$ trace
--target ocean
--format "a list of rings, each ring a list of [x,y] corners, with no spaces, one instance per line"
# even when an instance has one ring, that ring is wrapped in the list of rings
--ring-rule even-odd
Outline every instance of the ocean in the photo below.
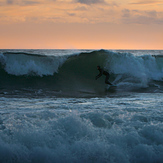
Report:
[[[163,50],[65,50],[31,50],[23,50],[1,49],[0,52],[0,162],[4,163],[103,163],[163,163]],[[110,73],[110,82],[115,84],[117,87],[110,87],[105,84],[105,77],[101,76],[97,81],[94,77],[99,74],[97,68],[98,64]]]

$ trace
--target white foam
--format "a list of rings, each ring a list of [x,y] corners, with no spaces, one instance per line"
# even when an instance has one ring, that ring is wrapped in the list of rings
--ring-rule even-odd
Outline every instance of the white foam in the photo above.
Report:
[[[153,80],[157,80],[159,81],[163,79],[163,72],[159,65],[158,64],[155,57],[151,56],[152,55],[134,56],[133,54],[127,53],[115,53],[111,55],[112,54],[108,53],[110,54],[107,62],[105,68],[109,71],[113,73],[118,75],[122,75],[122,78],[123,76],[125,80],[130,78],[131,80],[132,78],[131,83],[138,82],[140,83],[140,86],[144,87],[148,87],[148,85],[149,81]]]
[[[66,59],[66,56],[51,57],[47,57],[43,56],[43,57],[36,56],[32,56],[17,54],[13,54],[7,55],[7,53],[4,57],[5,63],[5,70],[10,74],[17,75],[32,75],[32,74],[40,76],[47,75],[52,75],[57,72],[59,67],[63,64]]]
[[[3,101],[8,103],[2,114],[2,108],[0,112],[0,162],[117,162],[157,162],[161,163],[163,160],[163,149],[162,106],[162,99],[160,94],[150,95],[146,96],[140,95],[130,98],[126,97],[120,98],[109,98],[75,99],[60,98],[42,99],[23,99],[17,98],[14,99],[0,98],[0,104],[4,106]]]

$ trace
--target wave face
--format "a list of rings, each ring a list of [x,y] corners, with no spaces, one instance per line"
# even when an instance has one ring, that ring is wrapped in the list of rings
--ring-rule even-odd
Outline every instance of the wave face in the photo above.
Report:
[[[44,90],[53,92],[57,92],[69,94],[72,94],[72,92],[94,94],[99,94],[102,92],[123,92],[127,91],[150,92],[163,92],[163,55],[135,55],[131,53],[121,52],[116,52],[104,50],[100,50],[98,51],[94,51],[82,52],[78,54],[64,55],[45,55],[29,53],[19,52],[1,52],[0,57],[0,80],[1,90],[22,90],[29,89]],[[95,81],[95,77],[98,73],[97,69],[97,65],[99,65],[105,69],[111,74],[110,78],[110,82],[114,83],[118,86],[114,89],[108,88],[104,82],[104,76]]]

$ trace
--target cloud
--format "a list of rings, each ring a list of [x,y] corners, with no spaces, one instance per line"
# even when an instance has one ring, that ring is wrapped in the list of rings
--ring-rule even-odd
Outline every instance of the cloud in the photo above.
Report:
[[[14,3],[13,0],[6,0],[6,3],[9,4],[13,4]]]
[[[145,5],[156,4],[158,4],[163,3],[162,1],[154,1],[149,0],[145,1],[142,1],[130,3],[131,4]]]
[[[66,13],[70,16],[76,16],[76,14],[74,13]]]
[[[126,9],[122,10],[122,17],[130,17],[130,10],[129,9]]]
[[[146,11],[146,14],[150,17],[157,17],[158,13],[154,10],[152,11]]]
[[[103,0],[77,0],[77,2],[84,4],[90,5],[91,4],[104,3],[106,2]]]
[[[163,13],[160,13],[154,10],[150,11],[132,10],[126,9],[125,9],[123,10],[122,11],[122,19],[123,23],[130,24],[163,24],[163,17],[160,15],[163,15]]]
[[[134,22],[132,23],[141,24],[163,24],[163,19],[159,19],[151,17],[145,16],[137,16],[139,17],[135,17],[133,20]]]
[[[77,7],[73,10],[82,11],[87,11],[87,8],[84,6],[78,7],[80,6]]]
[[[31,5],[40,4],[40,2],[36,1],[24,1],[24,3],[23,1],[24,5]]]
[[[38,1],[22,0],[21,1],[15,0],[6,0],[6,4],[9,5],[20,5],[21,6],[28,5],[26,6],[31,5],[40,4],[40,2]]]

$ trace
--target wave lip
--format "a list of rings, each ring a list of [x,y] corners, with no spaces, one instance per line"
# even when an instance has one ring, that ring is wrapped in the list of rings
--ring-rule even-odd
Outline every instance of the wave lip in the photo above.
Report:
[[[62,56],[50,56],[34,54],[17,52],[17,53],[6,52],[6,53],[0,55],[1,66],[2,65],[3,65],[3,69],[9,74],[17,76],[25,75],[38,76],[48,75],[52,75],[57,72],[59,67],[62,65],[66,58],[66,56],[60,57]]]

